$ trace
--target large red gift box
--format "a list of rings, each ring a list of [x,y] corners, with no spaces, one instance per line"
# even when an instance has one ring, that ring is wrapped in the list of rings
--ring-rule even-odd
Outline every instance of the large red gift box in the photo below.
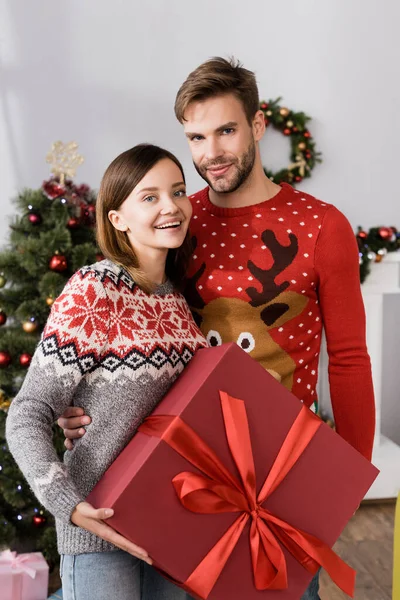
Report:
[[[377,469],[325,424],[236,344],[226,344],[219,347],[200,350],[149,418],[107,471],[88,497],[93,506],[114,508],[114,516],[107,521],[113,528],[148,552],[155,566],[195,597],[219,600],[298,600],[321,564],[350,596],[354,585],[354,573],[330,550],[378,474]]]

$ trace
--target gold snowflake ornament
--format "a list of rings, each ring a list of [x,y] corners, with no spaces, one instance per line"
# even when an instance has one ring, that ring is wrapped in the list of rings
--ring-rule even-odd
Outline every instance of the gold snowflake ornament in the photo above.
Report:
[[[65,144],[59,140],[52,144],[51,150],[46,157],[46,162],[52,165],[51,171],[55,176],[59,178],[60,184],[63,185],[65,181],[65,178],[72,178],[76,175],[76,170],[84,161],[84,157],[77,152],[78,144],[74,141]]]

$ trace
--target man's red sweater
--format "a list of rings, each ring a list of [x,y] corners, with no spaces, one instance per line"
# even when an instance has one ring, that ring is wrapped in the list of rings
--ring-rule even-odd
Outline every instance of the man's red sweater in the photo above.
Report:
[[[319,201],[282,183],[280,192],[270,200],[251,206],[233,209],[217,207],[210,202],[207,188],[192,196],[193,212],[191,231],[196,243],[186,294],[194,313],[198,315],[202,330],[211,345],[234,341],[279,378],[283,384],[308,406],[317,402],[316,390],[322,329],[326,335],[329,358],[329,382],[337,432],[365,456],[371,459],[375,424],[375,411],[370,362],[365,340],[365,315],[360,288],[358,250],[354,234],[348,221],[334,206]]]

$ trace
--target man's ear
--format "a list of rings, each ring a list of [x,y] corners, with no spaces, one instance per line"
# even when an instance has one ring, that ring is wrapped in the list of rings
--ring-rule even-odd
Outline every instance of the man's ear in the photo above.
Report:
[[[128,229],[128,225],[127,225],[119,212],[115,210],[111,210],[108,214],[108,217],[110,221],[114,227],[115,228],[120,231],[127,231]]]
[[[260,110],[258,111],[257,111],[253,119],[252,126],[253,133],[255,141],[257,142],[261,140],[265,132],[265,120],[264,113]]]

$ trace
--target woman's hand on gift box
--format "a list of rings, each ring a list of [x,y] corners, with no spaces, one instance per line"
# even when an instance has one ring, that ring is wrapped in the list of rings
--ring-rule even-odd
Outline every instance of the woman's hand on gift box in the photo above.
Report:
[[[105,523],[105,520],[111,517],[115,512],[109,508],[101,508],[97,509],[87,502],[81,502],[75,508],[71,516],[72,523],[90,532],[121,549],[149,564],[153,564],[147,552],[142,548],[136,545],[118,533]]]
[[[79,407],[69,406],[64,412],[57,422],[60,428],[62,428],[64,433],[65,438],[64,444],[67,449],[71,451],[73,448],[73,440],[81,438],[85,433],[84,426],[91,424],[91,418],[85,414],[83,409]]]

